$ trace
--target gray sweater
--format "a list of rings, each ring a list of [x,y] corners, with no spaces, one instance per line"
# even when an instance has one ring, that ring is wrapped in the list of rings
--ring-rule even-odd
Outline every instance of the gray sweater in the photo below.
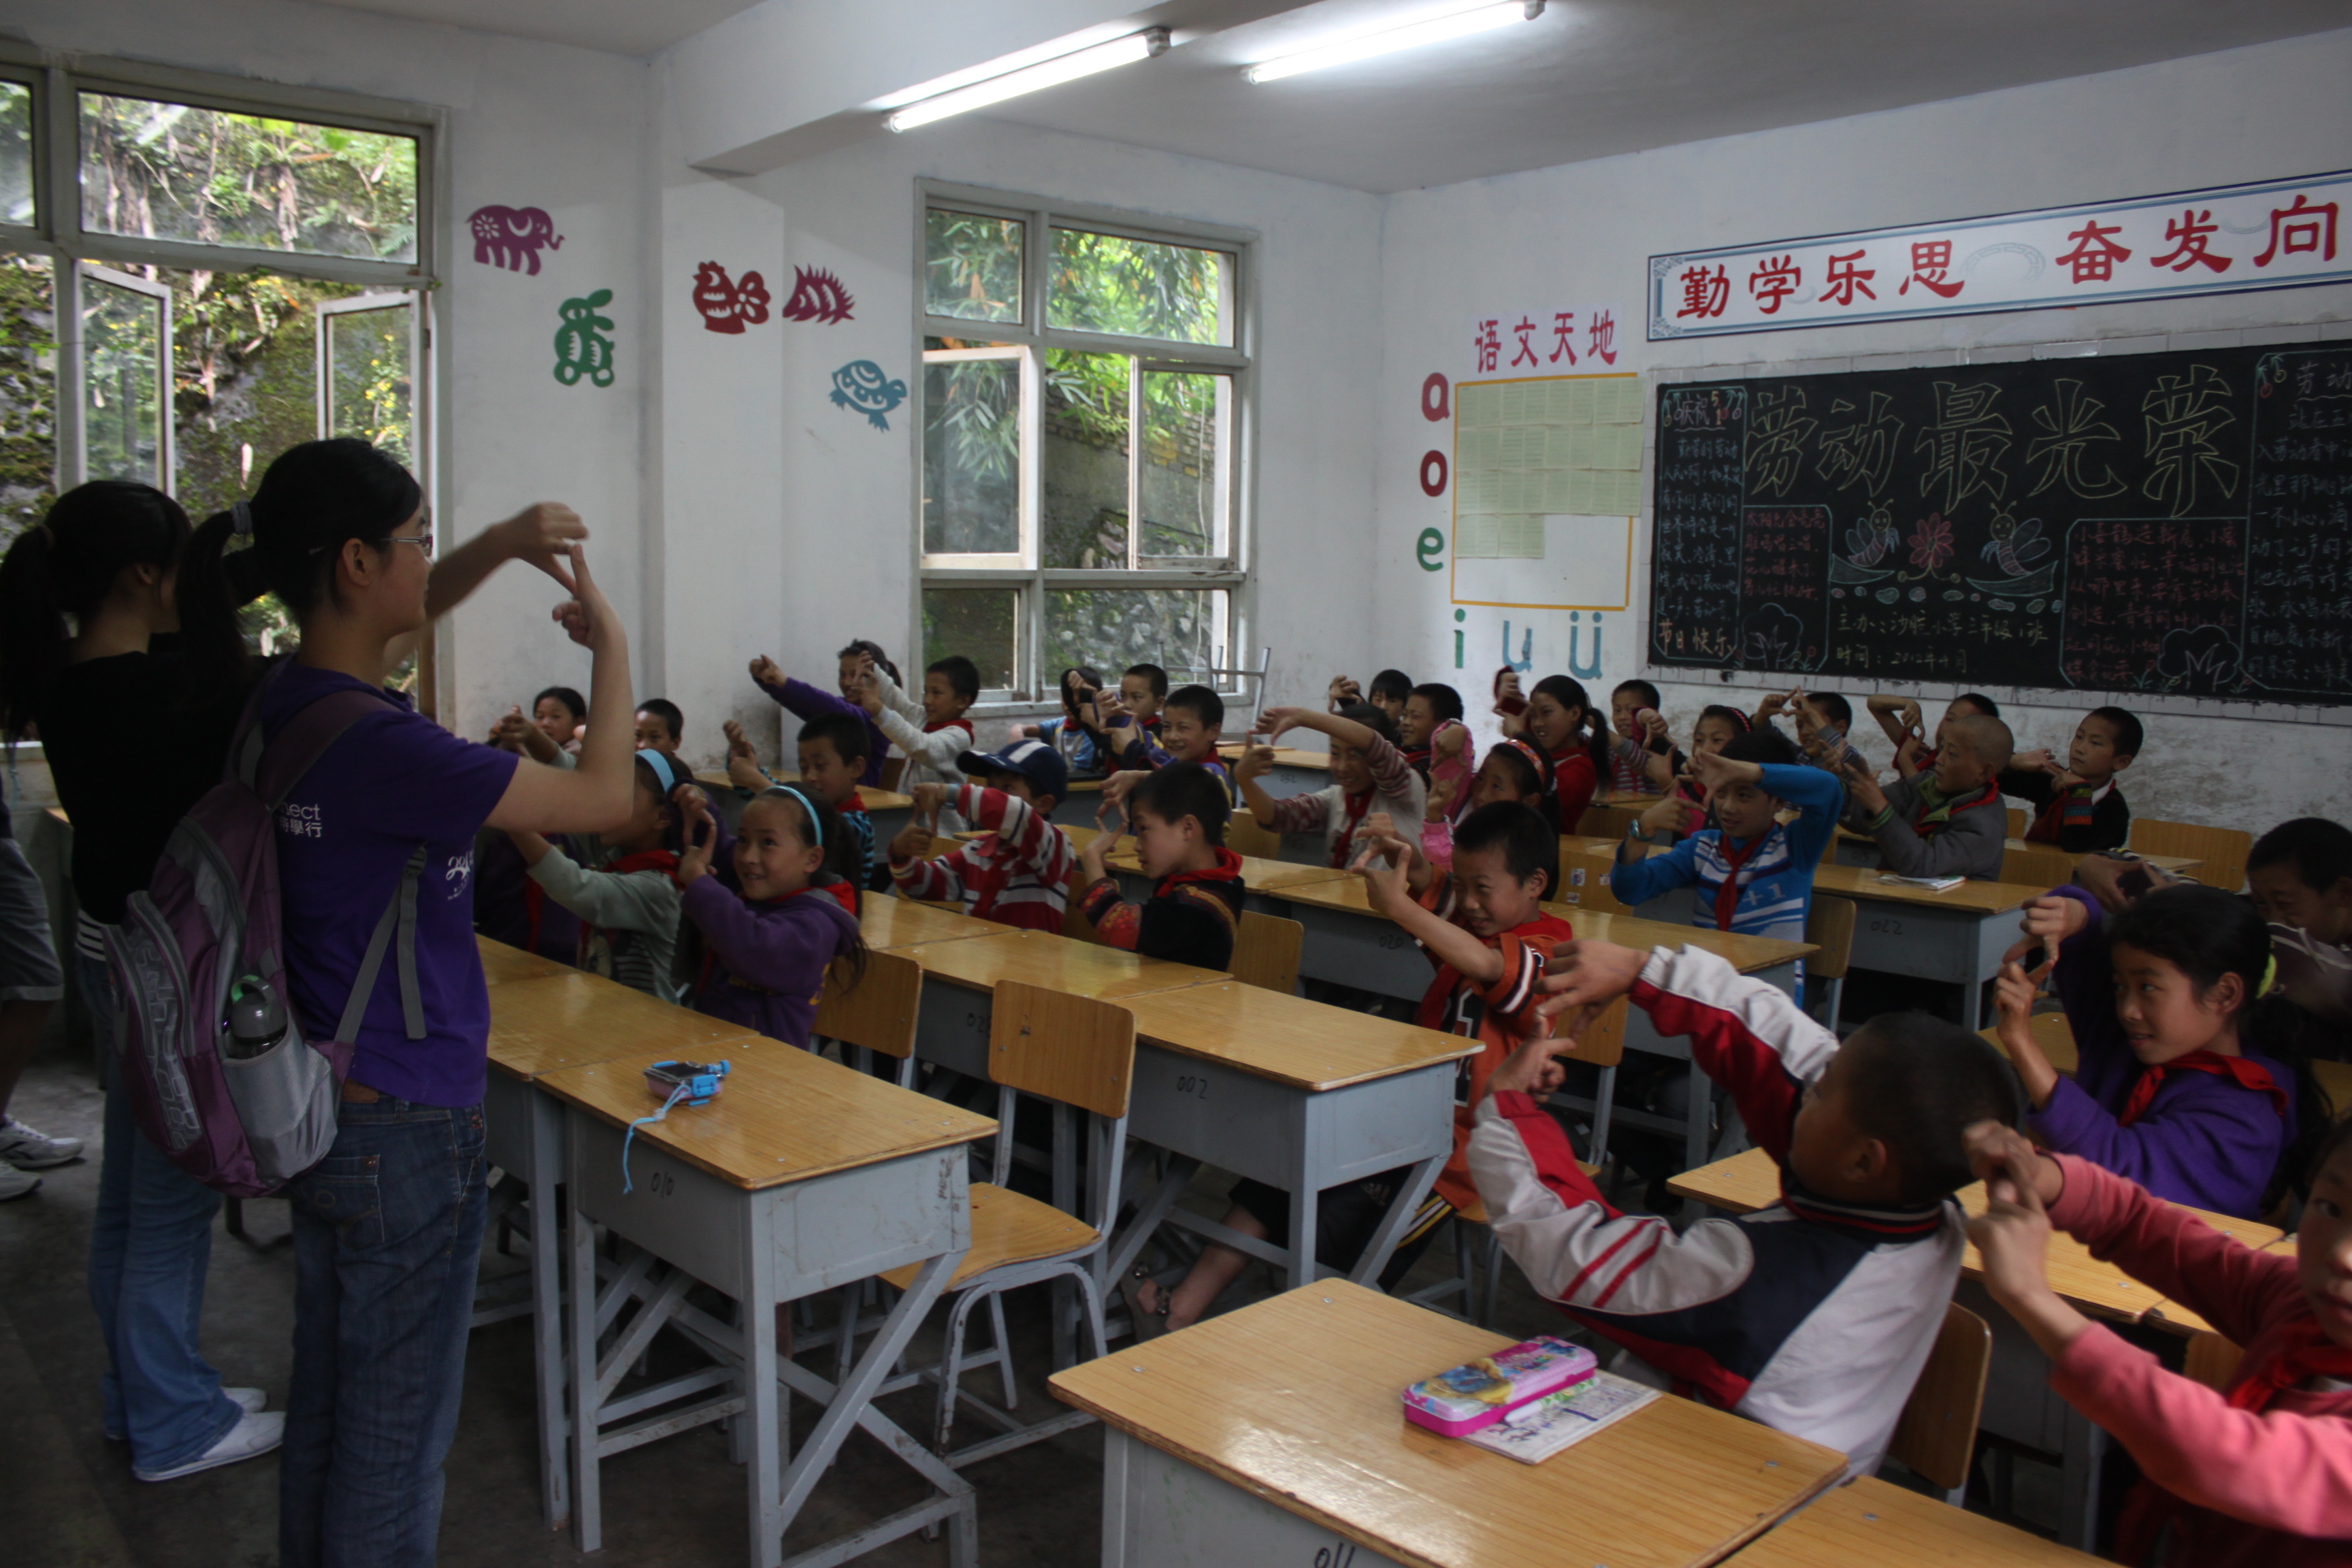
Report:
[[[1848,805],[1847,826],[1873,835],[1879,846],[1885,870],[1906,877],[1961,877],[1993,881],[2000,879],[2007,838],[2007,811],[1996,793],[1982,803],[1953,811],[1940,826],[1924,837],[1916,826],[1940,801],[1932,773],[1923,773],[1885,787],[1888,811],[1876,818],[1857,805]]]
[[[550,899],[579,916],[583,923],[578,966],[675,1004],[680,999],[672,974],[683,895],[667,870],[649,868],[621,873],[587,870],[555,848],[529,870]]]

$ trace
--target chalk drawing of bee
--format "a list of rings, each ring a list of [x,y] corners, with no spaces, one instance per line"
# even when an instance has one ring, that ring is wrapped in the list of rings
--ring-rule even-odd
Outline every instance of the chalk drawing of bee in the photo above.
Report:
[[[1849,558],[1854,565],[1867,568],[1874,565],[1899,548],[1900,534],[1885,507],[1881,506],[1873,510],[1868,518],[1849,529],[1846,537]]]
[[[2003,570],[2012,577],[2022,577],[2034,569],[2032,563],[2050,552],[2050,542],[2039,537],[2042,524],[2039,519],[2026,519],[2021,523],[2005,512],[1995,516],[1989,526],[1992,538],[1980,552],[1981,558],[1997,559]]]

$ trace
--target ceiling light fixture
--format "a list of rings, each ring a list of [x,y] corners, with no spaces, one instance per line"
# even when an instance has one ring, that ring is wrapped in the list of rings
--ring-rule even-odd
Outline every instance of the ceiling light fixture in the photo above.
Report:
[[[1543,13],[1546,0],[1506,0],[1500,4],[1483,4],[1402,26],[1372,33],[1265,61],[1246,68],[1243,74],[1253,84],[1263,84],[1306,72],[1329,68],[1485,32],[1521,20],[1533,21]]]
[[[1171,47],[1168,28],[1153,27],[1109,42],[1087,47],[912,103],[888,115],[886,123],[890,131],[898,132],[1089,75],[1161,55]]]

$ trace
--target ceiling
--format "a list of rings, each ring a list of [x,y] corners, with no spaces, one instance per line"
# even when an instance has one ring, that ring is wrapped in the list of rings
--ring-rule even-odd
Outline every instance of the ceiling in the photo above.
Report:
[[[1241,77],[1244,65],[1449,6],[1446,0],[1318,0],[1257,19],[1265,0],[1138,0],[1137,13],[1176,25],[1178,45],[1160,58],[1006,102],[985,116],[1380,193],[1434,185],[1984,92],[2352,26],[2352,0],[1552,0],[1541,17],[1460,40],[1253,87]],[[751,8],[754,0],[313,0],[331,5],[645,56]],[[903,26],[888,0],[824,0],[801,13],[810,25],[855,29]],[[954,120],[908,133],[953,136]]]

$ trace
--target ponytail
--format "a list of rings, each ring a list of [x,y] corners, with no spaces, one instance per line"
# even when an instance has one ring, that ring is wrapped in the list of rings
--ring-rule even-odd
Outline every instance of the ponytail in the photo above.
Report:
[[[1606,723],[1599,720],[1587,689],[1571,676],[1554,674],[1538,681],[1529,696],[1546,695],[1564,708],[1579,710],[1584,728],[1584,742],[1598,775],[1605,785],[1610,771],[1610,739]]]
[[[19,535],[0,563],[0,710],[9,741],[23,736],[67,666],[70,637],[100,610],[124,569],[150,564],[167,579],[180,564],[190,541],[189,519],[176,502],[153,487],[123,480],[97,480],[77,487],[54,502],[45,519]]]

